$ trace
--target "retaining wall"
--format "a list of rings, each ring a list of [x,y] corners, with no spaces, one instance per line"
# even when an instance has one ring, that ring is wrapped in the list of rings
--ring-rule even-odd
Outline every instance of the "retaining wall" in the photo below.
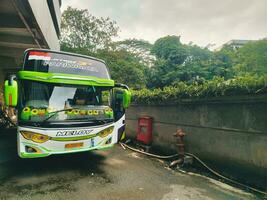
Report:
[[[194,154],[198,156],[217,170],[226,175],[250,184],[259,186],[267,189],[267,96],[262,95],[253,97],[234,97],[195,101],[185,100],[178,104],[174,105],[155,105],[151,106],[141,105],[133,105],[127,110],[126,117],[126,130],[129,137],[136,137],[137,121],[138,117],[146,115],[154,117],[153,134],[153,145],[168,153],[176,152],[175,140],[173,136],[177,128],[182,128],[186,134],[185,139],[186,151]]]

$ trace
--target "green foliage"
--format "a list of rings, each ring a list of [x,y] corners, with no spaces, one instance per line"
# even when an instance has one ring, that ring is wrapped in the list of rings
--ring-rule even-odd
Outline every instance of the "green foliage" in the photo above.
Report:
[[[73,49],[71,48],[67,50],[70,52],[77,53],[92,56],[104,60],[109,69],[111,76],[111,78],[116,81],[115,82],[119,83],[123,83],[134,89],[140,89],[146,87],[146,82],[147,78],[146,76],[146,72],[148,69],[146,65],[142,63],[139,57],[137,57],[133,54],[125,50],[110,50],[106,49],[98,50],[95,52],[89,52],[85,50],[81,49]]]
[[[237,77],[233,79],[225,80],[221,77],[215,77],[211,80],[205,81],[200,84],[195,82],[192,84],[187,84],[184,82],[180,82],[173,86],[168,86],[161,89],[158,88],[153,90],[145,89],[132,91],[133,97],[133,102],[140,104],[173,104],[181,102],[184,99],[208,99],[212,97],[230,96],[239,95],[258,94],[267,92],[267,75],[259,77],[247,75],[243,77]]]
[[[124,50],[131,53],[136,57],[144,64],[148,66],[150,66],[154,60],[154,56],[151,55],[150,52],[153,45],[148,42],[149,41],[134,39],[126,39],[126,40],[115,42],[114,45],[117,50]]]
[[[110,70],[111,76],[116,82],[124,83],[135,89],[139,89],[146,86],[146,75],[147,67],[141,54],[146,51],[150,51],[150,44],[147,42],[139,40],[127,40],[119,42],[112,42],[112,37],[117,36],[118,28],[115,23],[108,18],[97,18],[89,14],[88,10],[81,10],[69,7],[62,14],[61,48],[61,50],[96,57],[105,61]],[[127,48],[124,46],[131,47],[131,51]],[[134,49],[139,50],[137,53]]]
[[[175,84],[181,81],[191,85],[194,81],[200,83],[206,80],[212,80],[215,76],[224,78],[225,80],[230,79],[236,76],[243,76],[247,74],[256,75],[260,75],[267,72],[267,40],[262,40],[250,42],[237,50],[228,45],[226,45],[219,51],[212,52],[206,48],[201,48],[195,45],[182,45],[180,42],[180,37],[176,36],[167,36],[156,41],[151,51],[156,55],[157,59],[151,69],[150,74],[150,82],[146,85],[150,88],[161,88]],[[177,60],[181,60],[178,63]]]
[[[187,52],[185,47],[180,41],[180,36],[167,36],[157,40],[154,44],[151,50],[152,53],[155,54],[156,58],[159,59],[163,59],[168,61],[170,65],[171,64],[182,64],[185,60],[187,56]]]
[[[211,75],[223,77],[226,79],[232,78],[235,74],[233,70],[233,61],[234,53],[233,49],[226,47],[225,47],[218,51],[213,53],[214,55],[214,59],[209,69],[211,73]]]
[[[151,50],[152,46],[153,45],[148,42],[149,41],[134,39],[127,39],[125,40],[116,42],[117,47],[119,47],[123,49],[128,50],[133,53],[137,54],[147,52]]]
[[[97,18],[93,16],[89,13],[87,9],[81,10],[74,8],[69,7],[62,13],[61,24],[61,37],[60,41],[62,50],[76,49],[79,50],[83,49],[85,51],[95,52],[97,49],[101,49],[110,47],[113,37],[117,36],[118,28],[116,22],[112,21],[108,18]]]
[[[190,83],[194,82],[195,81],[202,81],[202,79],[211,79],[211,73],[209,69],[214,59],[214,57],[213,53],[209,50],[205,48],[201,48],[196,45],[188,45],[186,46],[188,53],[188,55],[183,65],[178,66],[178,72],[177,77],[179,77],[179,81],[184,81]]]
[[[154,63],[154,65],[151,69],[150,74],[150,81],[148,84],[148,88],[162,88],[169,85],[172,85],[178,82],[183,81],[189,83],[196,81],[203,82],[201,81],[206,80],[212,79],[213,75],[210,69],[215,57],[212,52],[205,48],[201,48],[195,45],[182,45],[180,42],[180,38],[176,36],[167,36],[156,41],[152,50],[156,55],[157,59]],[[163,52],[162,52],[164,48],[166,50]],[[174,42],[177,45],[173,45]],[[176,60],[175,57],[176,54]]]
[[[267,39],[263,39],[265,40],[261,40],[247,43],[247,44],[240,48],[235,52],[234,59],[234,67],[235,71],[238,75],[251,74],[257,74],[259,75],[263,73],[267,73]]]
[[[137,102],[146,103],[177,102],[185,98],[205,98],[228,95],[241,94],[252,94],[266,92],[266,76],[263,75],[267,72],[267,39],[251,42],[238,49],[234,49],[230,46],[225,45],[220,51],[213,52],[206,48],[202,48],[196,45],[188,44],[182,44],[180,40],[180,36],[167,36],[160,38],[153,44],[143,40],[134,39],[112,42],[113,37],[117,36],[118,30],[116,23],[108,18],[97,18],[89,14],[88,10],[80,10],[69,7],[62,13],[61,50],[92,56],[105,60],[110,70],[111,76],[115,81],[127,84],[134,89],[134,100]],[[146,87],[154,90],[145,89]]]
[[[141,63],[139,58],[134,56],[133,54],[128,52],[124,50],[99,50],[94,56],[98,57],[106,61],[106,63],[108,66],[110,70],[111,76],[116,82],[123,83],[127,84],[129,87],[137,89],[143,88],[146,86],[146,82],[145,71],[147,67],[143,64]]]

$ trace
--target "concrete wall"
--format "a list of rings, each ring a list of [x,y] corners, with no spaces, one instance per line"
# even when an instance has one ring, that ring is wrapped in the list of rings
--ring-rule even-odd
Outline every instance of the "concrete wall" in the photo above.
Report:
[[[257,97],[239,97],[234,99],[230,98],[207,101],[184,102],[178,105],[167,105],[151,106],[133,105],[127,111],[126,117],[127,133],[129,137],[135,137],[136,133],[138,116],[146,115],[153,116],[154,120],[153,133],[153,145],[169,153],[176,152],[176,148],[175,141],[172,135],[175,133],[177,128],[182,128],[186,134],[185,139],[186,151],[195,154],[205,161],[213,167],[226,175],[235,177],[240,180],[260,186],[267,186],[267,119],[266,115],[267,111],[267,96],[259,96]]]

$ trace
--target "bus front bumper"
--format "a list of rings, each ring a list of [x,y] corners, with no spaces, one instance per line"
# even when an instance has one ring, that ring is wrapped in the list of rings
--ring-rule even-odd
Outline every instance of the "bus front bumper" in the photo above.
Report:
[[[45,145],[29,142],[25,140],[20,142],[19,147],[18,155],[22,158],[35,158],[46,157],[55,154],[63,154],[81,152],[87,151],[96,150],[106,149],[111,147],[115,144],[110,142],[111,140],[110,138],[102,140],[98,145],[91,147],[93,146],[88,145],[89,141],[84,140],[78,141],[75,142],[78,143],[83,143],[84,145],[83,147],[79,147],[66,149],[67,148],[61,149],[55,149],[47,147]],[[65,144],[59,144],[62,145],[67,145]],[[28,152],[25,150],[28,149]],[[29,149],[31,150],[29,153]],[[74,144],[76,143],[71,143]]]

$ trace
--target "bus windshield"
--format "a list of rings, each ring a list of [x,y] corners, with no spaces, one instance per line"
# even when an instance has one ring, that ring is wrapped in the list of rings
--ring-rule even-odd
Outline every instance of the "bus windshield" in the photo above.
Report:
[[[58,73],[71,74],[87,76],[93,76],[99,78],[106,79],[110,79],[109,73],[105,64],[105,63],[99,60],[85,56],[68,54],[63,52],[55,52],[40,50],[30,50],[26,52],[23,70],[27,71],[31,71],[51,73]]]
[[[20,106],[19,113],[19,121],[26,122],[42,122],[47,120],[48,122],[65,121],[73,121],[77,120],[84,121],[102,120],[113,121],[113,111],[110,106],[110,101],[111,87],[103,87],[72,85],[41,82],[26,80],[21,80],[22,85]]]

